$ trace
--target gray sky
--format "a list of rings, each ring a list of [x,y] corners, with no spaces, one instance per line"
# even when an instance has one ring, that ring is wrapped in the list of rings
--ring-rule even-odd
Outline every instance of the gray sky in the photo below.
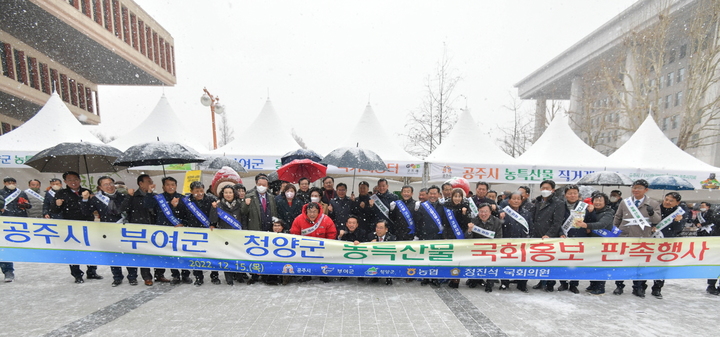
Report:
[[[164,91],[174,109],[186,122],[189,130],[177,130],[198,134],[205,145],[211,143],[210,111],[199,102],[203,86],[222,99],[237,138],[258,115],[269,92],[276,111],[289,127],[294,127],[310,147],[321,150],[319,143],[338,141],[354,126],[369,101],[389,133],[403,133],[407,114],[418,107],[423,99],[425,78],[432,73],[446,45],[456,74],[463,77],[454,94],[465,96],[474,117],[491,132],[509,122],[509,115],[504,107],[516,93],[513,85],[632,4],[633,0],[400,1],[316,1],[134,0],[174,37],[178,85],[169,88],[101,86],[100,92],[102,123],[100,129],[105,134],[119,136],[137,126],[150,112]],[[465,107],[465,98],[456,100],[456,108]],[[535,107],[532,101],[522,105],[529,112]],[[268,125],[268,137],[278,129]]]

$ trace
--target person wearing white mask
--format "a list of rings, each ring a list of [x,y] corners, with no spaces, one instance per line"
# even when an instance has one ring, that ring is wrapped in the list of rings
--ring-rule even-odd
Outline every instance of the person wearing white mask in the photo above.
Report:
[[[242,206],[241,210],[241,214],[248,216],[248,230],[263,231],[271,231],[273,223],[272,220],[273,217],[278,217],[277,207],[274,196],[268,193],[269,180],[265,174],[258,174],[255,178],[256,187],[246,193],[245,201]]]
[[[540,196],[536,198],[534,206],[531,212],[532,222],[533,226],[530,229],[530,237],[535,238],[543,238],[543,239],[559,237],[560,229],[566,218],[565,216],[566,206],[564,202],[554,196],[556,184],[553,180],[546,180],[540,183]],[[539,289],[544,288],[545,291],[550,292],[554,291],[555,280],[548,281],[542,281],[535,285],[532,289]]]
[[[316,187],[312,187],[310,190],[310,200],[321,205],[323,210],[323,214],[329,215],[329,205],[323,202],[322,200],[322,196],[323,192],[320,188]]]
[[[290,226],[296,217],[300,215],[302,211],[303,203],[297,196],[297,188],[292,184],[287,184],[280,194],[275,199],[277,207],[278,218],[282,220],[284,230],[289,230]]]
[[[17,188],[17,183],[15,179],[11,177],[6,177],[4,180],[4,188],[0,189],[0,194],[5,200],[5,205],[0,210],[1,216],[28,217],[28,214],[26,210],[32,207],[25,192]]]
[[[622,192],[619,190],[612,190],[609,199],[610,203],[606,206],[610,206],[616,212],[619,206],[619,205],[622,200]]]
[[[42,210],[42,216],[47,219],[62,219],[62,214],[52,212],[52,208],[55,203],[55,194],[62,189],[62,181],[57,178],[52,178],[50,181],[50,188],[45,192]]]

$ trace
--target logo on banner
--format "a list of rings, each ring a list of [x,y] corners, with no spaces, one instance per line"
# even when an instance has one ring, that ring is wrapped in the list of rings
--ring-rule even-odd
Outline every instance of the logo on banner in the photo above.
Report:
[[[377,275],[378,273],[378,269],[375,267],[370,267],[370,268],[366,270],[365,275],[372,276]]]
[[[452,268],[450,272],[452,276],[456,276],[460,275],[460,269],[456,268]]]
[[[407,164],[406,167],[406,173],[411,174],[419,174],[420,172],[421,164]]]
[[[294,274],[294,269],[292,265],[291,264],[287,264],[283,266],[282,273],[285,274]]]
[[[415,268],[407,268],[407,274],[408,276],[412,276],[416,274],[417,269]]]
[[[334,269],[334,268],[329,267],[325,265],[326,266],[321,266],[321,269],[323,274],[327,274],[331,273]]]

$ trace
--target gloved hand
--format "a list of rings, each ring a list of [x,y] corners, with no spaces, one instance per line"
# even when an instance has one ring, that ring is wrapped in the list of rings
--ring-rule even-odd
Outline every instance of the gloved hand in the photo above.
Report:
[[[419,201],[415,203],[415,211],[418,211],[420,206],[420,202]]]
[[[396,207],[396,203],[395,201],[391,201],[389,207],[392,212]]]
[[[648,214],[648,216],[652,216],[654,215],[654,211],[652,207],[650,205],[646,205],[646,209]]]

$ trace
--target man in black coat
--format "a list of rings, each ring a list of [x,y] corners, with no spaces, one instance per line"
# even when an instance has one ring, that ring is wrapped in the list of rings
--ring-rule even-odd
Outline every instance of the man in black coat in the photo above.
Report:
[[[442,237],[440,228],[446,226],[447,222],[443,208],[443,205],[439,202],[440,188],[433,184],[428,190],[428,201],[420,204],[416,204],[417,218],[418,218],[417,227],[419,232],[417,236],[422,240],[440,240]],[[432,214],[427,210],[423,204],[427,204],[430,208],[435,210],[434,214]],[[433,215],[437,215],[436,219]]]
[[[199,181],[195,181],[190,184],[191,194],[184,197],[181,201],[182,207],[185,207],[187,227],[209,228],[210,213],[213,209],[212,204],[218,200],[213,196],[205,193],[205,187],[203,183]],[[193,270],[193,276],[195,276],[195,286],[201,286],[204,282],[204,274],[202,270]],[[214,284],[222,284],[217,274],[211,274],[211,282]],[[196,208],[201,214],[196,214],[190,207]]]
[[[124,209],[122,210],[126,215],[126,221],[130,223],[141,224],[156,224],[156,219],[154,210],[145,207],[145,196],[149,194],[154,197],[153,189],[156,187],[148,174],[142,174],[137,177],[138,190],[128,189],[129,202],[124,204]],[[140,268],[140,274],[143,279],[146,286],[153,286],[153,277],[149,268]],[[159,282],[171,282],[164,275],[164,269],[159,269],[155,268],[155,280]]]
[[[389,230],[397,236],[398,240],[405,241],[411,241],[413,240],[417,230],[417,225],[415,221],[416,215],[416,201],[412,198],[413,192],[413,186],[407,185],[402,187],[401,191],[402,199],[390,203],[390,216],[393,223]],[[401,210],[407,209],[405,213]],[[402,206],[398,204],[402,202]],[[412,230],[410,225],[410,224],[412,224]]]
[[[14,177],[6,177],[4,180],[4,187],[0,191],[0,196],[5,200],[5,204],[0,210],[2,216],[24,217],[28,217],[28,214],[26,210],[32,207],[25,192],[17,188],[17,183]]]
[[[346,221],[345,228],[339,231],[338,240],[352,242],[356,245],[363,242],[367,242],[368,238],[367,232],[360,228],[359,227],[359,222],[356,216],[350,215]]]
[[[360,228],[367,232],[372,232],[376,217],[374,209],[374,202],[370,199],[369,188],[369,183],[365,181],[361,181],[359,184],[359,196],[356,198],[357,206],[352,214],[357,216],[359,220],[359,224]]]
[[[388,226],[387,221],[383,220],[379,220],[376,224],[375,228],[375,232],[368,235],[368,242],[378,242],[393,241],[397,241],[397,237],[388,231]],[[392,285],[392,278],[386,278],[386,285]],[[376,283],[380,280],[377,278],[372,278],[371,282]]]
[[[381,209],[382,205],[378,205],[376,200],[373,204],[375,212],[375,217],[378,221],[381,219],[385,220],[391,229],[394,224],[390,218],[389,209],[391,202],[399,200],[398,196],[388,190],[388,181],[383,178],[378,180],[377,187],[377,192],[375,195],[379,200],[384,205],[388,212],[384,213]]]
[[[328,214],[335,224],[337,228],[338,233],[342,230],[347,229],[346,224],[349,218],[357,206],[356,202],[347,197],[347,185],[344,183],[339,183],[336,188],[336,196],[329,201],[329,212]]]
[[[62,180],[55,178],[50,179],[50,188],[45,194],[43,204],[42,214],[44,218],[49,219],[62,219],[62,215],[59,213],[52,212],[53,205],[55,205],[55,197],[57,192],[62,189]]]
[[[684,215],[676,215],[669,224],[665,225],[666,222],[670,221],[669,216],[679,208],[679,204],[681,200],[681,195],[676,192],[671,192],[666,194],[662,203],[660,206],[661,216],[661,221],[657,225],[658,227],[662,226],[664,227],[660,229],[663,237],[667,238],[679,236],[684,228]],[[664,285],[665,280],[654,280],[652,288],[651,295],[659,299],[662,299],[661,289]],[[657,231],[657,228],[653,228],[653,231]]]
[[[565,214],[566,208],[564,203],[559,199],[554,196],[556,184],[553,180],[546,180],[540,183],[541,196],[537,197],[531,213],[533,227],[530,228],[530,234],[532,238],[550,238],[559,237],[560,230],[565,218]],[[539,289],[544,288],[548,292],[554,291],[554,286],[556,282],[553,279],[548,281],[542,281],[535,285],[532,289]]]
[[[500,220],[504,219],[505,215],[504,211],[498,206],[496,200],[487,197],[490,186],[487,182],[481,181],[476,183],[476,189],[475,194],[470,198],[475,204],[477,208],[479,205],[484,203],[488,204],[492,212],[492,216],[498,217]]]
[[[55,197],[55,203],[52,207],[51,212],[60,214],[63,219],[71,220],[94,221],[94,215],[83,213],[82,200],[82,195],[84,191],[90,193],[90,191],[80,186],[80,177],[77,172],[69,171],[63,174],[63,178],[66,188],[56,192]],[[70,265],[71,274],[75,279],[75,283],[84,283],[83,277],[84,273],[80,269],[80,265]],[[101,279],[104,278],[96,273],[97,266],[93,266],[87,265],[87,279]]]

